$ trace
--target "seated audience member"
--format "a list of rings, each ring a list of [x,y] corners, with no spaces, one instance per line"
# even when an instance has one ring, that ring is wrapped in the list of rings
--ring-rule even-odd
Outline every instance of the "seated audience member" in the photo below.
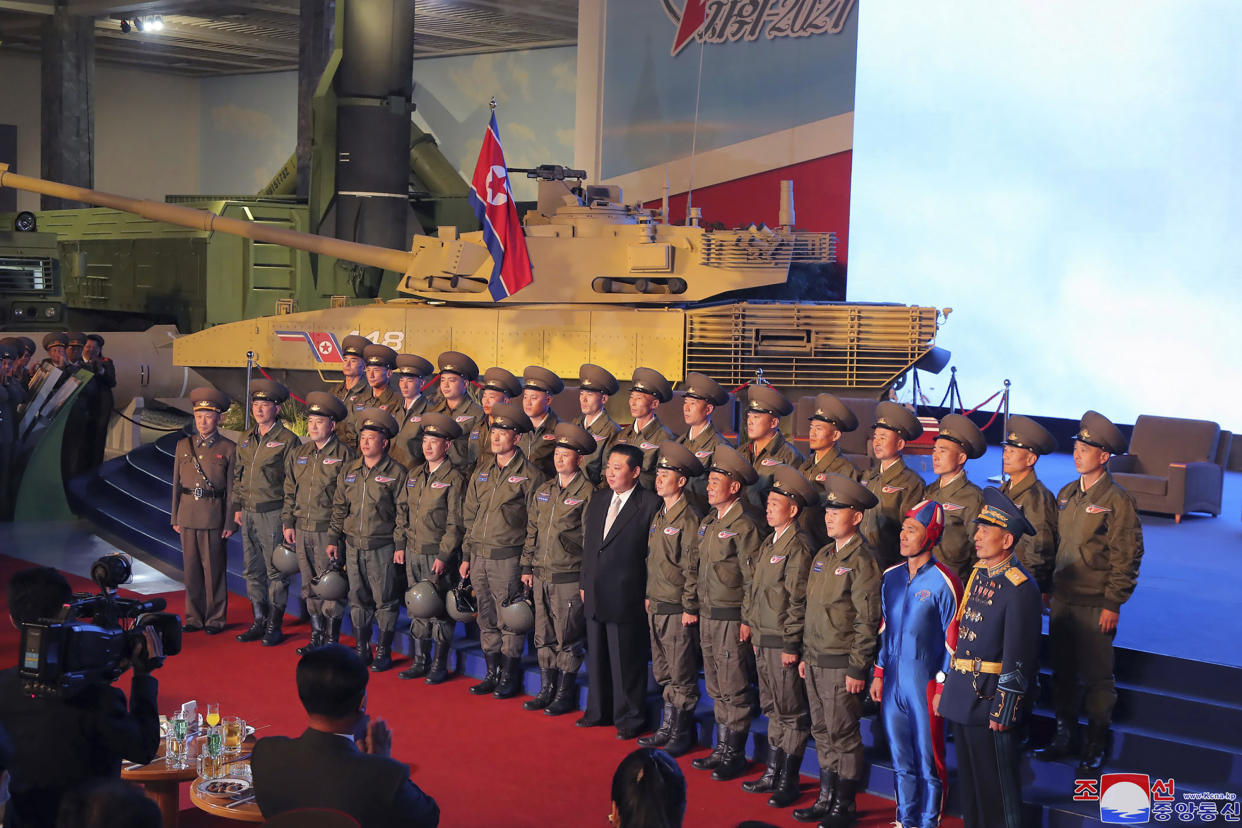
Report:
[[[615,828],[681,828],[686,809],[686,785],[684,777],[676,761],[660,750],[649,748],[640,748],[627,755],[618,766],[612,781],[610,823]]]
[[[148,663],[136,649],[128,704],[123,690],[107,684],[94,684],[67,698],[33,697],[24,689],[18,666],[0,672],[0,723],[16,746],[10,768],[10,800],[4,824],[5,828],[55,827],[63,796],[91,780],[118,779],[122,759],[145,764],[155,757],[160,741],[156,679],[150,675]],[[8,587],[9,614],[15,627],[56,616],[71,597],[71,589],[64,576],[53,568],[37,567],[16,572]]]
[[[270,737],[257,741],[251,759],[256,799],[264,818],[299,808],[333,808],[351,815],[365,828],[400,826],[436,828],[440,815],[436,802],[410,780],[408,766],[390,758],[393,737],[383,720],[368,720],[366,713],[366,690],[369,674],[356,652],[340,645],[327,645],[303,655],[297,667],[298,695],[308,715],[308,728],[298,738]]]
[[[162,816],[158,805],[139,788],[117,779],[95,781],[65,795],[62,801],[57,828],[162,828]]]

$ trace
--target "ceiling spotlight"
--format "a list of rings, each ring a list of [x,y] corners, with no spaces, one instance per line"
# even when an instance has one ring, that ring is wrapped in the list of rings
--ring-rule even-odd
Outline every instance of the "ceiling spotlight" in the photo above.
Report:
[[[121,18],[119,26],[122,33],[126,34],[130,33],[132,29],[131,25],[128,20],[122,19]]]
[[[164,27],[164,23],[161,16],[158,15],[148,19],[147,24],[147,31],[156,32],[162,31]]]

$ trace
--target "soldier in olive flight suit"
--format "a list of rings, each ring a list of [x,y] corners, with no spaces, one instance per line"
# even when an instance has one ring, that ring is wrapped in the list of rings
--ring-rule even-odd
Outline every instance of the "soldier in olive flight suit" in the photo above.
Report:
[[[603,469],[606,452],[621,428],[606,411],[607,400],[619,391],[619,384],[611,373],[597,365],[587,363],[580,366],[579,381],[579,405],[581,413],[573,422],[591,433],[597,447],[585,463],[583,469],[593,486],[599,487],[603,479]]]
[[[719,445],[713,454],[706,494],[712,510],[699,523],[697,567],[686,574],[697,591],[699,606],[700,642],[703,655],[705,686],[714,703],[717,738],[714,752],[691,762],[694,768],[712,771],[713,779],[730,780],[742,774],[748,765],[743,751],[753,714],[754,692],[751,673],[750,630],[742,617],[746,591],[764,534],[744,505],[745,487],[756,483],[759,477],[747,459],[729,446]]]
[[[518,445],[529,461],[539,468],[546,478],[555,475],[552,456],[556,443],[555,430],[560,421],[550,407],[553,398],[564,390],[564,383],[554,372],[540,366],[527,366],[523,376],[522,407],[534,426],[532,431],[522,435]]]
[[[683,418],[687,424],[687,432],[676,439],[678,443],[685,446],[706,468],[710,463],[713,452],[718,444],[732,445],[715,427],[712,416],[716,407],[730,404],[730,394],[714,380],[702,373],[692,372],[686,375],[683,402]],[[691,478],[685,493],[700,514],[708,512],[706,496],[706,475],[699,475]]]
[[[428,398],[422,394],[424,382],[434,371],[432,364],[421,356],[410,354],[397,354],[394,372],[401,397],[399,405],[392,413],[400,429],[389,447],[389,454],[410,471],[422,463],[422,421],[430,406]]]
[[[534,492],[543,481],[540,471],[524,457],[517,444],[521,434],[533,430],[530,420],[520,408],[508,403],[497,402],[492,406],[489,436],[492,451],[481,459],[468,484],[463,514],[465,530],[464,550],[466,557],[460,568],[461,577],[472,579],[478,606],[477,621],[487,669],[485,679],[469,689],[475,695],[493,694],[496,698],[510,698],[519,692],[521,678],[520,662],[526,636],[500,628],[499,613],[501,605],[521,593],[520,558],[527,535],[528,507]]]
[[[482,376],[480,393],[481,407],[484,413],[468,436],[469,454],[475,460],[472,468],[477,470],[485,465],[492,455],[490,432],[494,407],[499,404],[511,404],[512,400],[521,398],[523,391],[520,381],[509,371],[500,367],[495,366],[488,369]],[[515,407],[521,407],[519,402]]]
[[[771,794],[767,804],[780,808],[789,807],[799,796],[800,767],[810,733],[810,715],[805,685],[796,668],[801,658],[806,606],[806,588],[811,561],[816,552],[808,536],[799,529],[798,516],[802,509],[820,504],[818,489],[790,465],[775,466],[766,511],[767,522],[773,531],[760,546],[749,588],[744,616],[753,633],[761,708],[769,720],[767,769],[759,779],[743,783],[744,791]]]
[[[810,416],[808,441],[811,454],[798,470],[817,486],[822,487],[828,473],[836,473],[857,479],[860,473],[853,463],[843,456],[837,444],[842,434],[856,430],[859,424],[856,415],[839,399],[832,394],[824,393],[816,396],[814,401],[815,407]],[[799,527],[813,539],[815,550],[829,542],[825,530],[823,510],[821,506],[806,507],[799,515]]]
[[[401,395],[394,391],[390,383],[391,373],[396,368],[397,352],[386,345],[370,344],[363,349],[364,373],[367,385],[367,390],[354,405],[354,412],[347,422],[348,433],[356,447],[359,428],[357,423],[362,410],[370,408],[383,411],[393,416],[395,420],[401,405]]]
[[[1036,581],[1047,606],[1052,587],[1052,575],[1057,553],[1059,512],[1056,496],[1037,478],[1034,468],[1038,458],[1057,450],[1057,441],[1043,426],[1028,417],[1016,415],[1009,418],[1003,453],[1003,471],[1009,478],[1001,487],[1001,491],[1022,509],[1024,515],[1036,530],[1035,536],[1024,535],[1018,539],[1015,551],[1019,561]]]
[[[747,440],[738,450],[753,465],[759,478],[756,484],[748,487],[747,493],[751,506],[761,514],[766,508],[766,496],[772,485],[771,470],[782,463],[798,469],[806,460],[797,448],[785,437],[780,427],[780,419],[792,413],[794,406],[786,397],[774,388],[764,385],[752,385],[748,390],[748,398],[746,410],[746,426]]]
[[[868,545],[876,554],[881,571],[900,562],[899,537],[905,514],[924,498],[925,483],[918,474],[906,466],[901,454],[907,441],[916,440],[924,431],[917,417],[902,405],[884,400],[877,405],[872,442],[876,465],[863,476],[862,484],[878,498],[877,506],[867,509],[860,530]]]
[[[523,704],[523,709],[550,711],[549,716],[567,713],[575,707],[573,696],[586,642],[586,627],[579,587],[582,562],[583,528],[583,510],[594,488],[581,467],[597,448],[595,439],[585,429],[570,423],[560,423],[555,427],[554,476],[538,487],[530,504],[525,545],[521,557],[522,582],[534,595],[535,625],[534,638],[541,674],[541,688],[537,696]]]
[[[283,536],[281,514],[284,500],[287,457],[301,440],[279,420],[279,408],[289,397],[288,389],[282,384],[267,380],[253,380],[250,392],[253,424],[237,447],[234,479],[232,488],[234,520],[241,527],[247,596],[253,608],[253,621],[251,627],[236,637],[238,641],[247,642],[261,639],[262,646],[275,646],[283,640],[283,617],[288,598],[290,576],[277,569],[273,562],[273,555]]]
[[[337,422],[337,436],[354,450],[357,446],[356,433],[351,435],[347,430],[348,417],[365,406],[365,400],[371,395],[365,374],[364,349],[372,343],[366,338],[355,334],[344,337],[341,344],[343,379],[332,388],[331,393],[344,403],[348,413],[346,419]]]
[[[1079,777],[1095,777],[1108,757],[1111,746],[1111,717],[1116,700],[1113,645],[1121,607],[1135,590],[1144,549],[1142,529],[1133,497],[1115,482],[1108,470],[1110,455],[1124,454],[1128,446],[1120,430],[1099,412],[1087,411],[1081,419],[1073,454],[1079,478],[1063,487],[1056,497],[1060,508],[1058,527],[1059,543],[1053,579],[1049,628],[1057,731],[1050,746],[1039,755],[1050,759],[1070,754],[1074,745],[1080,699],[1088,719],[1087,735],[1076,772]]]
[[[974,521],[983,505],[983,491],[967,479],[965,469],[967,460],[980,458],[986,451],[986,441],[980,429],[966,417],[960,414],[949,414],[941,419],[932,454],[933,470],[939,477],[925,488],[923,497],[941,504],[944,514],[944,525],[941,536],[933,552],[936,559],[953,569],[961,580],[967,580],[976,558],[973,539]]]
[[[634,370],[629,398],[629,406],[633,422],[622,427],[614,442],[632,445],[643,451],[643,464],[638,483],[646,490],[653,490],[658,448],[663,441],[675,439],[675,435],[664,426],[657,413],[658,405],[673,399],[672,386],[665,377],[653,369],[641,367]]]
[[[236,529],[231,503],[236,444],[217,431],[220,418],[230,405],[228,396],[213,388],[195,388],[190,393],[194,414],[195,432],[179,441],[175,455],[172,485],[171,523],[181,540],[186,597],[185,632],[205,630],[208,635],[222,632],[227,617],[227,565],[224,542]]]
[[[365,409],[356,413],[360,456],[349,463],[338,478],[330,527],[333,542],[327,548],[329,556],[337,557],[341,546],[345,546],[351,620],[355,636],[355,648],[360,658],[376,672],[390,669],[392,662],[392,647],[398,616],[399,591],[396,565],[403,560],[408,518],[405,490],[407,475],[405,468],[387,453],[388,444],[397,431],[396,421],[389,413],[378,409]],[[379,621],[380,638],[373,657],[370,644],[373,621]]]
[[[664,501],[653,520],[649,532],[647,567],[646,608],[650,630],[653,676],[663,689],[663,712],[660,726],[654,733],[638,740],[641,747],[662,747],[670,756],[679,756],[689,751],[695,741],[694,712],[699,700],[698,669],[701,658],[698,636],[699,601],[693,578],[686,575],[697,568],[698,529],[702,516],[686,495],[691,480],[702,475],[706,468],[688,447],[678,442],[667,441],[660,446],[654,490]]]
[[[420,456],[427,460],[409,473],[405,493],[409,523],[406,533],[404,562],[407,582],[411,587],[423,580],[431,581],[441,594],[448,592],[460,556],[464,530],[462,513],[467,478],[448,459],[449,448],[461,435],[461,428],[452,418],[438,412],[422,414]],[[412,665],[397,675],[402,679],[426,678],[427,684],[438,684],[447,679],[447,657],[455,624],[446,616],[432,618],[411,618],[410,634],[412,643]]]
[[[336,436],[336,425],[347,416],[346,404],[328,392],[316,391],[308,394],[306,400],[309,439],[288,452],[284,483],[284,495],[281,519],[285,542],[296,550],[301,577],[301,595],[309,615],[312,631],[310,642],[298,650],[301,655],[325,644],[337,644],[346,606],[344,600],[328,600],[318,597],[311,588],[313,579],[327,571],[333,563],[326,550],[331,540],[329,532],[336,489],[342,471],[356,454]]]
[[[433,410],[451,417],[462,430],[462,436],[455,440],[448,455],[451,462],[468,474],[474,467],[477,457],[471,456],[472,440],[484,418],[484,410],[469,394],[469,384],[477,380],[479,372],[476,363],[469,357],[457,351],[447,351],[440,354],[437,360],[440,373],[439,386],[440,398]]]

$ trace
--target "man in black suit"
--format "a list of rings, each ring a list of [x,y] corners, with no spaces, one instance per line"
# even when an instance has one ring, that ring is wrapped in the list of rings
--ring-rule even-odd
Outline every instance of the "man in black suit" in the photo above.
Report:
[[[647,684],[648,636],[645,607],[647,543],[651,521],[662,505],[661,497],[637,484],[643,468],[643,450],[623,443],[612,446],[603,472],[609,488],[597,491],[587,506],[583,521],[583,550],[580,582],[587,628],[587,660],[589,687],[586,713],[576,724],[582,727],[616,725],[619,739],[635,739],[647,729],[643,699]]]
[[[356,652],[342,645],[327,645],[303,655],[297,667],[298,695],[308,715],[308,727],[299,738],[270,737],[259,740],[252,751],[251,762],[256,800],[264,818],[299,808],[332,808],[349,814],[365,828],[436,828],[441,815],[436,802],[409,779],[409,767],[390,758],[392,737],[383,719],[368,721],[365,711],[369,674]]]
[[[160,743],[156,681],[137,647],[132,658],[133,674],[128,705],[123,690],[104,684],[94,684],[65,699],[31,697],[24,689],[18,666],[0,672],[0,724],[15,745],[10,784],[11,797],[4,825],[8,828],[54,828],[64,794],[91,780],[119,778],[122,758],[143,764],[152,761]],[[55,617],[71,599],[71,589],[64,576],[53,568],[39,567],[20,571],[13,576],[8,589],[9,614],[15,626]]]

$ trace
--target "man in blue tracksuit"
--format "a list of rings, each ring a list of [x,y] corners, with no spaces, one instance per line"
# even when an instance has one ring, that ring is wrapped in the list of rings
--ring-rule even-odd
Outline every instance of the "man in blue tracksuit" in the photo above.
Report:
[[[870,695],[881,706],[881,713],[889,738],[896,778],[897,821],[904,828],[933,828],[939,826],[947,787],[943,720],[933,712],[933,700],[941,689],[935,677],[947,671],[957,643],[957,614],[963,587],[953,570],[931,555],[945,524],[941,505],[926,499],[907,512],[900,533],[900,552],[905,561],[884,572],[881,590],[882,609],[881,642],[877,655]]]

